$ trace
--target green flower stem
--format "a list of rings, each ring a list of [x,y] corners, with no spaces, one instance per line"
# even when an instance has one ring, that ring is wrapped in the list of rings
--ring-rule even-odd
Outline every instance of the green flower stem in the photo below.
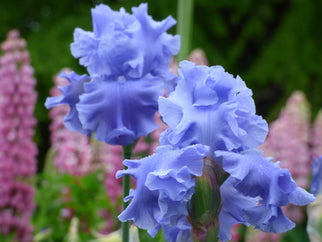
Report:
[[[124,175],[123,178],[123,203],[122,205],[123,211],[126,209],[129,203],[130,202],[124,202],[124,198],[129,195],[129,191],[131,186],[131,182],[130,175]],[[122,222],[122,242],[128,242],[129,240],[129,229],[130,225],[129,221],[125,221],[127,222]],[[131,144],[127,146],[123,146],[123,155],[124,159],[131,159],[132,151],[135,145],[136,144]],[[126,168],[128,167],[124,165],[124,170],[128,169]]]
[[[181,37],[181,46],[180,51],[177,56],[177,62],[187,59],[188,55],[189,55],[190,47],[191,34],[193,17],[193,0],[178,0],[177,21],[178,19],[177,28],[177,32]]]

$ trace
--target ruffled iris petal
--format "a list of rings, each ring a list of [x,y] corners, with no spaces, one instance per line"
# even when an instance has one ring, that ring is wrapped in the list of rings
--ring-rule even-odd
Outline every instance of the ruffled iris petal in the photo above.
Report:
[[[137,34],[138,38],[142,38],[142,41],[148,41],[154,44],[149,45],[142,45],[143,42],[139,43],[141,46],[141,50],[144,54],[144,62],[143,73],[147,72],[148,70],[152,70],[152,75],[158,75],[162,76],[167,81],[176,77],[170,73],[169,68],[169,64],[171,59],[171,55],[175,55],[179,52],[180,48],[180,38],[178,35],[174,36],[167,34],[166,31],[176,24],[176,21],[170,16],[163,20],[159,22],[157,21],[153,21],[152,17],[147,14],[147,4],[142,4],[138,7],[133,7],[132,11],[134,15],[140,24],[140,30]]]
[[[70,106],[70,112],[65,116],[64,123],[67,128],[73,131],[82,133],[90,136],[90,131],[83,128],[80,122],[78,115],[78,110],[76,109],[76,105],[79,101],[79,97],[84,93],[84,85],[90,81],[90,77],[85,74],[83,75],[79,75],[74,72],[67,74],[64,70],[59,76],[68,79],[69,84],[63,87],[58,87],[62,94],[61,96],[51,97],[47,98],[45,104],[46,108],[51,108],[57,105],[66,104]]]
[[[230,232],[233,225],[241,223],[248,226],[249,224],[244,217],[243,210],[248,208],[255,207],[259,201],[255,198],[245,196],[236,190],[233,185],[233,178],[228,178],[220,188],[220,192],[223,203],[222,209],[219,214],[219,232],[218,236],[220,240],[225,241],[229,241],[232,237]]]
[[[273,163],[271,158],[264,158],[259,150],[248,150],[241,153],[237,153],[225,151],[216,151],[215,155],[225,171],[231,175],[221,188],[221,194],[223,198],[223,207],[220,222],[226,224],[222,229],[221,233],[222,235],[221,239],[225,241],[229,240],[229,227],[235,223],[240,223],[249,224],[266,232],[270,232],[279,233],[284,232],[294,227],[294,223],[284,216],[281,207],[291,203],[297,205],[305,205],[315,200],[313,195],[300,188],[296,185],[287,169],[281,169],[278,162]],[[257,204],[250,204],[241,206],[237,203],[242,200],[247,201],[247,199],[254,201],[255,197],[257,200]],[[227,216],[230,217],[227,221],[235,221],[229,225],[225,220]],[[231,196],[233,189],[235,194]]]
[[[85,93],[80,96],[80,100],[76,106],[79,114],[79,118],[84,128],[93,132],[98,140],[111,144],[119,144],[126,145],[132,143],[137,138],[142,135],[146,135],[157,127],[154,121],[154,115],[157,109],[157,99],[163,92],[162,83],[158,78],[150,76],[146,76],[140,80],[127,80],[119,78],[119,81],[102,77],[96,77],[90,82],[85,84]]]
[[[279,207],[274,206],[270,205],[263,205],[259,204],[261,205],[255,207],[249,208],[243,208],[244,212],[243,214],[245,219],[256,228],[260,229],[265,232],[283,233],[295,227],[295,223],[288,219],[284,214],[281,208]]]
[[[132,7],[133,15],[127,14],[123,8],[119,11],[113,11],[107,5],[99,4],[92,10],[93,28],[93,32],[87,32],[80,29],[76,29],[74,35],[74,43],[71,44],[71,50],[74,57],[79,58],[80,64],[86,66],[90,75],[105,75],[124,76],[128,79],[139,79],[149,73],[153,75],[162,77],[166,86],[171,90],[171,82],[177,77],[170,73],[169,66],[171,55],[175,55],[179,52],[180,44],[180,38],[166,33],[176,22],[171,16],[159,22],[152,19],[147,12],[147,4],[142,4],[138,7]]]
[[[170,144],[179,148],[188,145],[199,143],[210,146],[213,151],[218,150],[240,151],[258,147],[264,140],[266,136],[268,128],[265,120],[255,114],[255,107],[251,90],[247,88],[245,84],[240,77],[235,78],[219,66],[213,67],[197,66],[193,63],[186,61],[181,62],[179,71],[180,77],[178,84],[174,92],[170,94],[168,98],[159,97],[159,110],[164,120],[169,126],[169,130],[162,134],[161,144]]]
[[[118,216],[121,221],[132,220],[140,228],[147,229],[149,234],[154,237],[161,226],[168,241],[180,241],[179,238],[184,238],[184,241],[189,241],[190,237],[191,226],[186,218],[188,214],[187,208],[187,204],[194,192],[195,182],[194,176],[201,176],[203,167],[203,158],[207,155],[209,150],[206,146],[198,145],[194,145],[179,150],[171,148],[171,146],[162,146],[157,149],[157,153],[141,160],[125,160],[124,165],[129,166],[127,170],[117,172],[116,177],[118,178],[126,174],[133,176],[136,180],[137,186],[135,190],[131,192],[130,197],[132,200],[128,207]]]

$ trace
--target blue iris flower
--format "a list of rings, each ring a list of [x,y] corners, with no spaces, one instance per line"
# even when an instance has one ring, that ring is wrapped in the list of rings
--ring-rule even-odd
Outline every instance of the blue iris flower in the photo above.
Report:
[[[208,147],[201,145],[195,145],[179,149],[175,149],[170,146],[162,146],[158,148],[156,154],[140,160],[125,160],[124,165],[128,166],[128,170],[118,171],[116,175],[117,178],[127,174],[133,176],[136,180],[137,184],[135,190],[131,190],[130,195],[124,199],[127,200],[132,199],[131,203],[119,216],[120,221],[132,220],[139,227],[147,230],[149,234],[153,237],[157,234],[158,230],[162,227],[166,241],[190,241],[191,226],[186,217],[188,216],[187,205],[194,192],[195,182],[195,176],[202,176],[203,162],[203,158],[207,155],[209,151]]]
[[[181,172],[182,159],[175,158],[178,153],[190,147],[199,146],[208,148],[207,157],[218,164],[213,168],[222,170],[208,174],[221,174],[224,170],[229,176],[220,187],[220,195],[223,203],[219,213],[219,238],[223,241],[227,241],[231,238],[230,229],[236,223],[251,225],[264,231],[277,233],[284,232],[294,227],[294,223],[283,214],[281,207],[292,203],[296,205],[305,205],[315,200],[314,196],[296,185],[287,169],[281,169],[278,162],[273,163],[271,158],[264,158],[258,148],[263,142],[267,134],[268,128],[266,121],[255,113],[255,107],[251,90],[247,87],[240,77],[234,77],[228,73],[220,66],[211,67],[199,66],[187,61],[182,61],[178,71],[180,75],[176,89],[167,98],[159,97],[159,111],[169,128],[161,134],[160,143],[162,148],[158,150],[157,154],[139,161],[123,162],[131,168],[118,174],[131,174],[137,181],[136,191],[126,199],[133,198],[129,206],[120,216],[121,221],[132,219],[136,225],[147,230],[151,235],[155,235],[161,226],[168,241],[180,241],[178,235],[187,240],[190,228],[186,220],[182,219],[188,214],[186,206],[194,190],[184,189],[185,196],[177,196],[174,204],[171,194],[181,194],[182,190],[174,178],[177,170]],[[185,173],[180,184],[189,184],[194,177],[202,174]],[[161,209],[164,203],[168,211],[169,205],[178,206],[178,210],[171,210],[171,217],[176,219],[171,220]],[[191,163],[187,156],[185,164]],[[167,194],[166,198],[162,195],[165,190]],[[199,168],[203,167],[200,160]],[[154,185],[150,182],[153,177]],[[170,230],[173,235],[169,236]]]
[[[79,59],[80,64],[85,66],[91,75],[123,76],[127,79],[138,79],[148,74],[161,77],[169,84],[168,88],[172,89],[170,82],[175,79],[175,75],[170,73],[169,64],[171,59],[171,55],[175,55],[179,52],[180,46],[180,37],[168,34],[165,32],[177,22],[170,16],[159,22],[154,20],[147,13],[147,4],[142,4],[137,7],[132,8],[133,15],[129,14],[122,8],[118,11],[113,11],[106,5],[101,4],[92,9],[93,27],[93,32],[85,31],[79,28],[74,31],[74,43],[71,44],[71,50],[74,57]]]
[[[180,47],[180,38],[166,33],[176,22],[171,16],[162,21],[155,21],[147,13],[147,4],[142,4],[138,7],[132,8],[133,14],[127,14],[123,8],[119,11],[113,11],[108,6],[101,4],[92,9],[93,27],[93,33],[77,28],[74,33],[74,41],[71,45],[71,51],[74,57],[79,58],[79,62],[87,68],[89,75],[79,77],[74,73],[70,75],[64,75],[71,83],[62,89],[62,96],[48,98],[45,104],[47,108],[62,104],[67,104],[71,106],[71,111],[67,116],[65,120],[66,127],[72,130],[90,135],[94,132],[97,139],[110,144],[127,145],[134,142],[134,140],[143,135],[145,136],[158,127],[154,122],[154,115],[158,108],[158,97],[164,93],[164,89],[173,90],[177,77],[170,72],[169,64],[172,55],[176,55]]]
[[[164,121],[169,125],[169,129],[164,132],[160,140],[161,144],[169,144],[175,147],[184,147],[188,145],[199,143],[210,146],[212,152],[218,150],[240,151],[258,147],[265,139],[268,129],[267,122],[255,113],[255,106],[252,96],[251,90],[247,87],[240,77],[235,78],[220,66],[209,67],[205,66],[197,66],[193,63],[186,61],[181,62],[179,71],[180,77],[175,91],[170,94],[168,98],[159,97],[159,111]]]

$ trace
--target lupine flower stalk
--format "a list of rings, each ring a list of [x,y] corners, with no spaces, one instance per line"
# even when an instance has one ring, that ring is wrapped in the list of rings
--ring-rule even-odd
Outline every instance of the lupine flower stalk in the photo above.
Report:
[[[4,53],[0,60],[0,233],[4,235],[13,235],[16,241],[31,241],[33,228],[30,222],[31,215],[35,207],[34,198],[35,191],[32,185],[32,180],[36,171],[36,161],[37,147],[33,141],[34,129],[36,121],[33,115],[37,96],[34,89],[36,81],[33,76],[33,68],[31,67],[29,54],[26,49],[26,41],[19,37],[19,31],[13,30],[8,33],[6,41],[2,43],[1,48]]]
[[[111,200],[112,204],[116,205],[117,200],[121,198],[122,194],[122,184],[120,180],[115,180],[115,175],[117,171],[123,168],[122,162],[123,158],[122,152],[122,146],[117,145],[113,146],[101,143],[102,147],[105,150],[101,150],[101,157],[104,162],[105,166],[106,177],[105,182],[106,191],[108,195]]]
[[[322,137],[322,109],[318,113],[316,118],[313,124],[311,136],[311,141],[313,161],[312,168],[312,175],[311,192],[316,195],[316,201],[309,205],[307,209],[308,220],[307,225],[307,231],[312,242],[317,242],[322,241],[322,234],[321,230],[322,218]]]
[[[261,147],[264,151],[265,155],[274,157],[277,160],[281,161],[281,167],[289,169],[295,182],[301,187],[306,189],[309,185],[309,177],[311,169],[311,157],[309,144],[310,142],[310,109],[309,104],[304,94],[299,91],[295,91],[287,101],[285,108],[281,112],[277,120],[271,123],[267,139]],[[303,208],[290,205],[285,208],[285,213],[294,221],[298,223],[302,222],[304,218],[304,212]]]
[[[312,156],[315,157],[320,157],[318,156],[322,155],[322,110],[320,110],[317,115],[315,120],[313,124],[311,136]]]

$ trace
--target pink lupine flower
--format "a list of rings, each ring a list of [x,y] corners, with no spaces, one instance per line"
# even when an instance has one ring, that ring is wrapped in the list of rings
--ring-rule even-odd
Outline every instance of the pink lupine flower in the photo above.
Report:
[[[116,205],[117,201],[122,197],[122,184],[121,180],[117,180],[115,177],[116,172],[123,169],[123,163],[122,165],[123,157],[123,153],[122,146],[118,145],[113,146],[103,143],[99,143],[101,144],[103,149],[101,151],[101,158],[100,158],[103,164],[105,164],[105,168],[106,176],[105,183],[106,191],[112,203],[112,204]]]
[[[115,224],[115,219],[111,214],[109,211],[105,210],[101,210],[100,212],[100,216],[105,219],[106,223],[105,227],[100,231],[101,234],[105,234],[105,235],[113,232]]]
[[[201,49],[197,49],[193,50],[190,54],[188,58],[189,61],[196,63],[196,65],[204,65],[208,66],[209,64],[209,63],[206,56],[205,52]]]
[[[51,137],[51,145],[55,151],[54,164],[61,172],[65,172],[69,174],[77,176],[81,176],[87,174],[92,170],[90,165],[91,157],[91,150],[90,146],[89,139],[86,135],[68,130],[64,125],[64,118],[70,109],[68,105],[60,105],[54,107],[50,110],[49,115],[52,120],[50,125]],[[58,76],[54,76],[54,81],[55,85],[60,86],[64,86],[68,84],[66,78]],[[58,88],[53,87],[51,91],[51,96],[58,96],[61,94]],[[69,72],[69,70],[65,70],[65,72]]]
[[[312,155],[314,157],[320,157],[318,156],[322,155],[322,110],[320,110],[313,124],[311,137]]]
[[[190,54],[188,58],[189,61],[196,63],[196,65],[204,65],[208,66],[209,64],[209,63],[206,56],[205,52],[201,49],[194,49]],[[176,74],[177,74],[178,67],[178,63],[177,63],[175,58],[173,56],[169,65],[171,73]]]
[[[138,140],[134,148],[132,154],[133,152],[133,156],[135,156],[137,154],[148,153],[149,149],[149,143],[145,141],[146,137],[145,136],[141,136]]]
[[[237,242],[240,241],[242,236],[241,235],[239,231],[238,231],[241,226],[240,224],[237,224],[233,225],[230,232],[231,232],[232,236],[231,240],[229,241],[233,242]]]
[[[26,43],[24,39],[19,38],[19,31],[13,30],[8,33],[7,39],[1,46],[4,54],[0,59],[0,233],[5,235],[14,234],[16,241],[31,241],[33,228],[30,222],[30,218],[35,207],[34,198],[34,187],[28,183],[33,177],[36,171],[36,161],[37,147],[33,141],[34,129],[36,121],[33,116],[35,103],[37,96],[34,90],[36,81],[33,77],[33,69],[30,64],[29,54],[26,49]]]
[[[310,165],[311,163],[311,158],[309,146],[310,130],[310,108],[305,96],[301,91],[295,91],[288,100],[285,107],[281,112],[277,120],[270,124],[268,136],[261,148],[263,149],[266,156],[272,156],[277,160],[281,161],[281,168],[288,168],[297,185],[303,188],[308,188],[309,184],[309,176],[311,169]],[[304,212],[301,207],[287,206],[285,213],[289,218],[298,223],[302,221],[304,217]]]
[[[118,145],[114,145],[114,146],[103,143],[96,140],[92,140],[92,163],[94,160],[97,164],[101,164],[104,170],[105,180],[104,182],[106,191],[112,205],[120,212],[121,210],[121,201],[123,189],[122,186],[122,180],[114,178],[117,171],[123,169],[123,163],[122,165],[123,157],[123,151],[122,146]],[[112,215],[110,211],[106,210],[100,210],[100,216],[105,219],[106,222],[104,228],[99,233],[106,234],[111,233],[115,225],[115,220]]]

